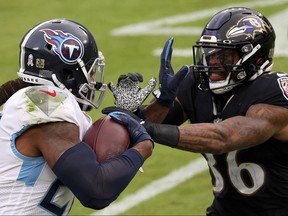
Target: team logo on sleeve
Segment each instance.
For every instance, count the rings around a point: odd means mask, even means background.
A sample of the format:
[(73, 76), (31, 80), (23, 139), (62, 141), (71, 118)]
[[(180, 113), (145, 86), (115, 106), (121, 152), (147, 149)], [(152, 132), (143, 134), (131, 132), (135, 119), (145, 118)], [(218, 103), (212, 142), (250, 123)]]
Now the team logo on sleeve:
[(226, 37), (229, 38), (245, 35), (254, 39), (256, 33), (259, 32), (261, 33), (266, 32), (270, 32), (271, 30), (267, 23), (263, 21), (263, 20), (256, 16), (247, 16), (241, 19), (240, 19), (236, 25), (232, 26), (226, 34)]
[(52, 49), (55, 54), (59, 56), (62, 61), (68, 64), (74, 64), (76, 63), (78, 59), (82, 58), (84, 53), (84, 48), (82, 42), (76, 37), (70, 33), (65, 33), (60, 30), (43, 29), (42, 32), (44, 32), (44, 38), (47, 43), (51, 45), (52, 45)]
[(284, 97), (288, 100), (288, 77), (280, 77), (279, 79), (278, 77), (278, 81), (277, 79), (280, 88), (282, 92)]

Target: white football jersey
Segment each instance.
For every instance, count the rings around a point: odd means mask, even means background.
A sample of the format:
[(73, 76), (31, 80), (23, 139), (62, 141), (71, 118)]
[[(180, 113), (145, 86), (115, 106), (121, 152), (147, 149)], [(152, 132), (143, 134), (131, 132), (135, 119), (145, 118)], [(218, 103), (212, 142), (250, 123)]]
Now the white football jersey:
[(0, 122), (0, 215), (60, 215), (58, 214), (67, 215), (73, 202), (74, 196), (71, 191), (60, 182), (47, 164), (43, 157), (28, 157), (18, 152), (14, 140), (32, 125), (50, 122), (65, 121), (74, 123), (80, 128), (80, 140), (92, 122), (90, 117), (81, 111), (77, 102), (72, 94), (55, 87), (47, 86), (35, 86), (22, 89), (15, 93), (4, 105)]

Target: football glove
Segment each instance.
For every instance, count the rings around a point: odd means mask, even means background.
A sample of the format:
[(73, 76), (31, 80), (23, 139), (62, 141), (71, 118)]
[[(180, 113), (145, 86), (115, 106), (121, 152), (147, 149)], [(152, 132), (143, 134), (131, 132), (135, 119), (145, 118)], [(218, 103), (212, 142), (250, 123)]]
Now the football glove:
[(159, 74), (159, 91), (157, 91), (157, 90), (153, 93), (159, 103), (165, 106), (166, 106), (170, 107), (173, 103), (176, 97), (176, 93), (179, 85), (189, 71), (190, 70), (189, 66), (183, 66), (174, 76), (174, 71), (171, 65), (172, 47), (174, 39), (172, 36), (165, 44), (165, 45), (161, 54), (161, 62)]
[(146, 131), (151, 137), (157, 143), (175, 148), (179, 142), (180, 132), (178, 127), (174, 125), (160, 124), (155, 124), (146, 119), (145, 121), (130, 111), (115, 107), (107, 107), (102, 110), (103, 115), (104, 114), (115, 113), (119, 112), (129, 116), (135, 120), (135, 121), (140, 123), (146, 130)]
[(151, 140), (153, 144), (153, 141), (151, 137), (147, 132), (145, 128), (141, 124), (128, 114), (127, 114), (123, 112), (116, 111), (114, 112), (109, 113), (109, 116), (117, 122), (127, 127), (128, 131), (130, 135), (130, 142), (132, 146), (134, 146), (140, 142), (146, 140)]
[(108, 87), (113, 94), (113, 95), (115, 99), (114, 104), (118, 107), (124, 109), (129, 110), (133, 112), (137, 110), (137, 109), (146, 99), (156, 86), (156, 79), (153, 77), (150, 79), (146, 87), (142, 89), (139, 85), (142, 81), (143, 83), (143, 78), (141, 74), (137, 73), (135, 74), (129, 73), (126, 75), (120, 75), (118, 79), (117, 85), (115, 86), (112, 82), (108, 83)]

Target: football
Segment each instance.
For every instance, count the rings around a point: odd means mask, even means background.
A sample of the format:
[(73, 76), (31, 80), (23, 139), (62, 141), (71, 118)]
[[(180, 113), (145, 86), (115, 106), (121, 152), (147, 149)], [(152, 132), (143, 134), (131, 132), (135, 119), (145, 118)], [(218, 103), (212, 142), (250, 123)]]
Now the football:
[(115, 121), (109, 116), (105, 116), (95, 121), (87, 131), (84, 136), (83, 141), (87, 143), (94, 151), (96, 155), (96, 158), (99, 163), (103, 163), (106, 160), (119, 155), (129, 148), (130, 143), (130, 139), (128, 131), (126, 127)]

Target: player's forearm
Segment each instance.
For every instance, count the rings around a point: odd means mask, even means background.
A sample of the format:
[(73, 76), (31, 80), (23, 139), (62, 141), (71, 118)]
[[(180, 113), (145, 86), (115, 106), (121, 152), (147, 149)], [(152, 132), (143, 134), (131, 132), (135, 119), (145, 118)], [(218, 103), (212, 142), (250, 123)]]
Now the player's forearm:
[(145, 127), (155, 142), (174, 148), (176, 148), (197, 153), (211, 153), (218, 154), (223, 153), (231, 143), (229, 133), (221, 131), (220, 129), (213, 124), (192, 124), (178, 127), (173, 125), (158, 124), (146, 122)]
[(260, 118), (254, 118), (242, 116), (236, 116), (215, 124), (209, 123), (192, 124), (179, 127), (180, 131), (180, 138), (178, 143), (177, 148), (189, 151), (201, 153), (205, 153), (220, 154), (236, 150), (243, 149), (255, 146), (263, 143), (271, 137), (272, 137), (275, 132), (276, 128), (267, 121)]
[(169, 111), (169, 108), (160, 104), (155, 100), (154, 99), (151, 103), (142, 110), (143, 114), (150, 122), (157, 123), (161, 123), (166, 117)]
[(134, 146), (133, 149), (137, 150), (140, 154), (143, 157), (144, 161), (149, 157), (152, 155), (153, 147), (153, 142), (150, 140), (145, 140), (141, 142)]
[(164, 124), (151, 123), (150, 121), (146, 120), (144, 124), (144, 128), (145, 127), (147, 131), (155, 142), (174, 148), (176, 147), (179, 141), (179, 130), (177, 126)]
[(95, 155), (91, 148), (85, 143), (82, 142), (64, 152), (52, 169), (56, 175), (74, 194), (84, 206), (95, 209), (101, 209), (107, 206), (117, 198), (122, 191), (126, 188), (142, 165), (144, 161), (141, 155), (135, 149), (129, 149), (119, 156), (110, 159), (101, 164), (96, 161)]
[(186, 125), (179, 127), (180, 135), (179, 141), (176, 148), (197, 153), (206, 153), (219, 154), (224, 153), (227, 149), (227, 145), (228, 147), (231, 143), (230, 135), (225, 132), (227, 131), (221, 131), (221, 128), (215, 127), (215, 124), (205, 123), (200, 124), (194, 124)]

